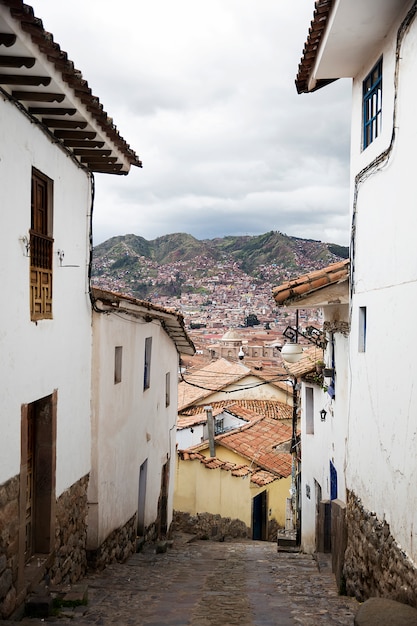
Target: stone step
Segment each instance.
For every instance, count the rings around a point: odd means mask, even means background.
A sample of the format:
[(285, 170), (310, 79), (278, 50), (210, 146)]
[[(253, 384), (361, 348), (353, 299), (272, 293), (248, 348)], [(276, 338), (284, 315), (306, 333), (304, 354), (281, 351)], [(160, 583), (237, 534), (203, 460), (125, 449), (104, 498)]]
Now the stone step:
[(405, 604), (384, 598), (370, 598), (362, 604), (356, 614), (354, 621), (354, 626), (417, 626), (417, 609)]

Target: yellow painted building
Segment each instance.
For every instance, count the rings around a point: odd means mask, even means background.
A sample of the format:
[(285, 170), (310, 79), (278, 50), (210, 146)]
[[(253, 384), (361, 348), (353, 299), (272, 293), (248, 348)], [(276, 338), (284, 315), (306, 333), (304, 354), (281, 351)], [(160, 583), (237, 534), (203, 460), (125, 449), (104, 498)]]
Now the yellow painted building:
[[(290, 496), (291, 480), (291, 455), (287, 452), (277, 452), (275, 446), (291, 439), (291, 428), (275, 420), (267, 418), (261, 418), (244, 427), (216, 437), (215, 458), (210, 458), (208, 442), (187, 450), (179, 452), (177, 462), (174, 501), (174, 510), (193, 515), (208, 513), (242, 521), (248, 529), (248, 535), (255, 539), (268, 539), (271, 529), (278, 527), (285, 527), (287, 500)], [(247, 451), (242, 455), (242, 448)]]

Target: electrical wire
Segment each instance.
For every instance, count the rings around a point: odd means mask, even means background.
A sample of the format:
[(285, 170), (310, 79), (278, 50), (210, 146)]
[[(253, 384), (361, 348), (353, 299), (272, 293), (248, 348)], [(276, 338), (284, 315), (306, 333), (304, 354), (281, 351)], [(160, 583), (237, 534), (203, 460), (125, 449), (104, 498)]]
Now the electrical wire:
[(399, 27), (397, 34), (395, 63), (394, 78), (394, 100), (393, 109), (392, 130), (390, 142), (387, 148), (382, 152), (370, 163), (355, 176), (354, 186), (352, 219), (351, 226), (350, 263), (350, 284), (351, 306), (352, 308), (352, 297), (355, 292), (354, 276), (355, 270), (356, 233), (357, 209), (359, 190), (360, 186), (370, 177), (388, 165), (394, 146), (396, 138), (396, 132), (398, 93), (399, 74), (401, 55), (401, 48), (405, 35), (415, 18), (417, 13), (417, 0), (416, 0)]
[[(289, 379), (288, 374), (283, 374), (280, 378), (278, 377), (272, 379), (267, 381), (264, 381), (250, 385), (239, 385), (231, 381), (229, 384), (233, 384), (239, 388), (228, 390), (222, 390), (222, 393), (227, 393), (225, 394), (234, 393), (240, 391), (249, 390), (268, 384), (276, 382), (288, 382), (293, 384), (293, 380)], [(180, 373), (181, 382), (183, 382), (190, 386), (195, 387), (201, 389), (205, 391), (215, 392), (219, 391), (219, 387), (214, 388), (210, 388), (205, 386), (194, 383), (185, 379), (182, 373)], [(224, 383), (228, 384), (228, 380)]]

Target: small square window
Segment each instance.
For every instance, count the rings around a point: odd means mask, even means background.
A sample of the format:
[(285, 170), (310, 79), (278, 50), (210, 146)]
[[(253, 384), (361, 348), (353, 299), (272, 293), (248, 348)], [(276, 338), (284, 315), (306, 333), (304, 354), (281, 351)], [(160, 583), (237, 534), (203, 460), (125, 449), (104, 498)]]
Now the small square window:
[(363, 146), (364, 150), (368, 146), (380, 135), (382, 126), (382, 57), (368, 75), (363, 82)]
[(121, 382), (122, 378), (122, 350), (123, 350), (122, 346), (116, 346), (115, 349), (114, 373), (114, 384), (117, 384)]

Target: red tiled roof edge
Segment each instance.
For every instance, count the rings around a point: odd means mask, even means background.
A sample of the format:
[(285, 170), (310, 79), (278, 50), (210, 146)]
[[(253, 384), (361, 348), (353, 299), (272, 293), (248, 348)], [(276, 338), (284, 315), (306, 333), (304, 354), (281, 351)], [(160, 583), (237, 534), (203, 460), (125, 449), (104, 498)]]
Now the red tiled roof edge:
[(309, 89), (308, 85), (311, 72), (314, 66), (320, 46), (328, 21), (331, 10), (334, 4), (334, 0), (316, 0), (314, 12), (309, 31), (307, 40), (304, 46), (303, 53), (298, 69), (297, 77), (295, 81), (296, 87), (298, 93), (306, 93), (314, 91), (338, 79), (328, 79), (318, 80), (313, 89)]
[(250, 475), (250, 481), (259, 486), (263, 486), (280, 479), (288, 477), (263, 468), (257, 468), (253, 471), (248, 465), (240, 464), (235, 464), (230, 462), (222, 461), (216, 457), (212, 458), (196, 453), (191, 453), (187, 451), (183, 451), (179, 454), (182, 460), (197, 460), (201, 462), (207, 470), (211, 470), (220, 469), (224, 471), (230, 471), (232, 475), (237, 478), (243, 478)]
[(98, 124), (109, 138), (124, 155), (131, 165), (142, 167), (142, 163), (135, 153), (120, 135), (112, 120), (108, 115), (97, 97), (93, 95), (88, 83), (82, 76), (81, 72), (74, 67), (74, 63), (69, 59), (67, 54), (54, 40), (52, 34), (44, 30), (42, 20), (35, 17), (33, 7), (24, 4), (23, 0), (0, 0), (0, 4), (10, 8), (11, 17), (20, 23), (22, 29), (29, 34), (33, 42), (62, 75), (62, 79), (74, 90), (76, 96), (87, 108)]
[(277, 287), (273, 288), (272, 293), (276, 303), (281, 306), (286, 304), (321, 288), (347, 279), (349, 272), (349, 258), (332, 264), (322, 269), (314, 271), (296, 278), (292, 280), (288, 281)]

